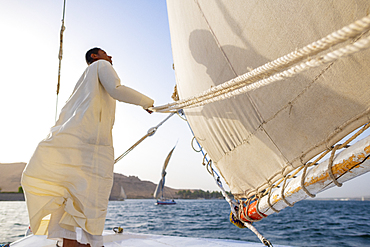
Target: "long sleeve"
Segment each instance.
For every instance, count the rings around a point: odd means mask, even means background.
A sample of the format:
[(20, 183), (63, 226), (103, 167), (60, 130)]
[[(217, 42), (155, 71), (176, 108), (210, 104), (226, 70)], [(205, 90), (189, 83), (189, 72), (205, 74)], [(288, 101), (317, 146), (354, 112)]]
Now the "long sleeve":
[(99, 60), (98, 73), (99, 79), (101, 83), (110, 96), (115, 99), (119, 101), (136, 105), (140, 105), (145, 109), (153, 105), (154, 101), (150, 98), (131, 88), (125, 86), (120, 84), (120, 79), (111, 64), (107, 61), (103, 60)]

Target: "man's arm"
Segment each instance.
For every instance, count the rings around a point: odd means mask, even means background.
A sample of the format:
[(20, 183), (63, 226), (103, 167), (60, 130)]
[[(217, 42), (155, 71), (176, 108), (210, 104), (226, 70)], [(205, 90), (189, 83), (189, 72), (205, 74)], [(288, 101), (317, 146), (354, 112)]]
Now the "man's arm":
[(146, 109), (154, 105), (154, 100), (131, 88), (121, 85), (120, 80), (116, 72), (112, 66), (109, 62), (103, 60), (99, 60), (98, 63), (99, 63), (98, 68), (98, 73), (99, 79), (101, 83), (105, 89), (110, 95), (110, 96), (119, 101), (136, 105), (139, 105)]

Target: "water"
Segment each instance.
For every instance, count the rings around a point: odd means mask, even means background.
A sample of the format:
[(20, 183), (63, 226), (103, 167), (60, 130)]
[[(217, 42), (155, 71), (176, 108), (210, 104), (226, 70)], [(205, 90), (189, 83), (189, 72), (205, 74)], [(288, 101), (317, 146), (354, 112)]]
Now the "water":
[[(370, 246), (370, 201), (328, 201), (307, 200), (296, 203), (293, 208), (284, 209), (278, 214), (274, 214), (259, 222), (254, 223), (255, 227), (268, 239), (274, 244), (297, 246)], [(108, 212), (105, 229), (110, 230), (114, 227), (119, 226), (130, 232), (192, 237), (217, 238), (241, 240), (255, 242), (259, 241), (255, 235), (246, 229), (240, 229), (229, 223), (228, 217), (230, 212), (228, 204), (223, 200), (177, 200), (178, 205), (158, 206), (154, 205), (154, 200), (127, 200), (110, 202)], [(28, 225), (28, 221), (25, 202), (0, 202), (0, 243), (12, 242), (22, 237)]]

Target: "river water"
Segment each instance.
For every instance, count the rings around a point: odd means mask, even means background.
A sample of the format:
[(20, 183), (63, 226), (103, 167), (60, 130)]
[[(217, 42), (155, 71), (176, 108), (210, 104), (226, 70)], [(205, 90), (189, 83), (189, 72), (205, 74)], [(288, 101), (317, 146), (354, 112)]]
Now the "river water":
[[(370, 201), (335, 201), (305, 200), (295, 204), (293, 208), (286, 208), (279, 213), (271, 215), (259, 222), (254, 223), (255, 227), (269, 240), (274, 244), (294, 246), (370, 246)], [(256, 236), (247, 229), (240, 229), (231, 224), (228, 219), (230, 211), (229, 206), (224, 200), (177, 200), (177, 205), (158, 206), (154, 204), (154, 200), (146, 199), (147, 200), (130, 199), (123, 201), (110, 201), (109, 205), (105, 228), (110, 231), (113, 227), (120, 226), (126, 231), (131, 232), (179, 236), (229, 239), (259, 242)], [(28, 226), (28, 219), (25, 202), (0, 202), (0, 244), (9, 243), (21, 238)]]

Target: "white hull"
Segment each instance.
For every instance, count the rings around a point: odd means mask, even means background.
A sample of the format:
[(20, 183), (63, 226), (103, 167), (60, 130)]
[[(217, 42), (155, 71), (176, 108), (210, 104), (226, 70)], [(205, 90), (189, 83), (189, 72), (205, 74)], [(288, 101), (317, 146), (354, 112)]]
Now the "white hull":
[[(133, 246), (167, 246), (214, 246), (251, 246), (249, 247), (258, 246), (265, 246), (260, 243), (256, 243), (241, 241), (221, 239), (196, 238), (168, 236), (147, 234), (131, 233), (126, 232), (119, 234), (104, 231), (103, 235), (104, 237), (104, 247)], [(50, 240), (46, 239), (46, 236), (41, 236), (31, 235), (13, 243), (9, 246), (18, 247), (56, 247), (56, 240)], [(277, 246), (282, 246), (280, 245), (274, 245)]]

